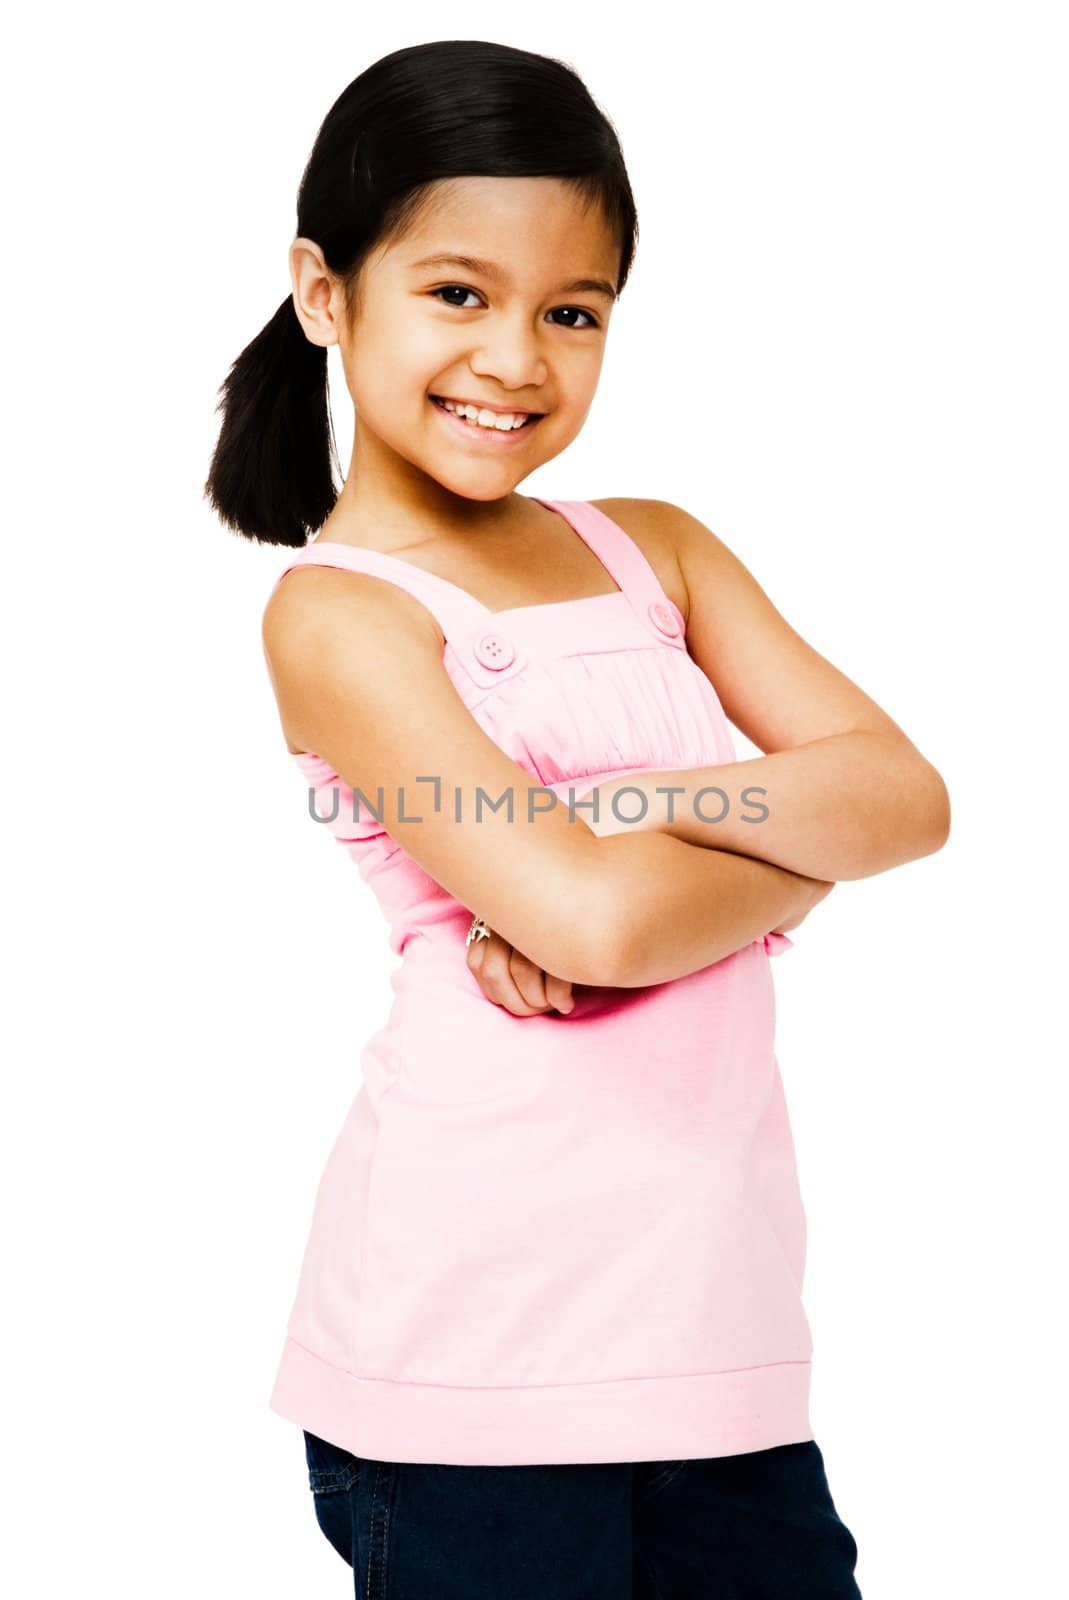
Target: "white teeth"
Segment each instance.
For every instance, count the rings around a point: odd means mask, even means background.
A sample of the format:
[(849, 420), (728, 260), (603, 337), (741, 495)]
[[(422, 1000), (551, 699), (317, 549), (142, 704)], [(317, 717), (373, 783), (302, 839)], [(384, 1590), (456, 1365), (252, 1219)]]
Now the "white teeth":
[(504, 431), (510, 431), (525, 424), (528, 413), (509, 413), (499, 414), (486, 409), (480, 409), (468, 403), (459, 405), (449, 399), (441, 401), (443, 408), (473, 425)]

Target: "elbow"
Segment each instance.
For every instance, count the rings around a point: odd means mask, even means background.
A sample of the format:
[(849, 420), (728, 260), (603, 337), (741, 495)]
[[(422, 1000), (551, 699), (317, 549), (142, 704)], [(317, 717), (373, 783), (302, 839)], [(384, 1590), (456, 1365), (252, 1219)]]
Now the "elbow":
[(545, 944), (556, 952), (557, 965), (542, 963), (543, 970), (555, 972), (573, 983), (596, 987), (618, 987), (625, 984), (631, 958), (631, 920), (624, 905), (619, 874), (610, 871), (611, 864), (602, 852), (602, 859), (592, 864), (592, 870), (571, 880), (565, 904), (556, 903), (552, 909), (553, 931), (544, 931)]
[[(522, 926), (510, 933), (504, 917), (498, 925), (504, 937), (541, 969), (576, 984), (594, 987), (633, 987), (647, 980), (637, 975), (643, 967), (642, 917), (645, 899), (635, 889), (643, 879), (632, 869), (637, 842), (624, 834), (585, 839), (581, 856), (570, 855), (556, 871), (556, 863), (525, 879), (522, 894), (515, 884), (508, 897), (513, 907), (523, 904)], [(652, 840), (661, 838), (652, 834), (645, 843), (653, 850)]]
[(599, 987), (630, 987), (635, 980), (632, 975), (637, 945), (635, 904), (626, 891), (626, 879), (618, 872), (612, 871), (611, 852), (602, 852), (602, 864), (606, 869), (598, 879), (588, 885), (583, 922), (585, 933), (575, 953), (577, 965), (583, 969), (572, 981)]
[(585, 968), (589, 975), (575, 980), (581, 983), (602, 987), (629, 987), (632, 954), (624, 918), (610, 914), (592, 930), (589, 948), (583, 952)]
[(949, 838), (951, 818), (949, 794), (945, 782), (937, 770), (925, 761), (911, 781), (909, 793), (911, 803), (909, 827), (902, 840), (905, 851), (902, 860), (914, 860), (933, 854), (943, 848)]
[[(572, 981), (596, 986), (630, 989), (664, 980), (651, 974), (650, 941), (651, 907), (656, 921), (658, 897), (650, 888), (651, 875), (655, 883), (666, 860), (690, 848), (657, 832), (630, 837), (626, 834), (599, 836), (593, 869), (584, 880), (584, 940), (575, 955), (583, 970)], [(664, 964), (654, 959), (654, 968)]]
[(610, 904), (602, 912), (596, 909), (599, 902), (592, 896), (577, 907), (579, 914), (573, 925), (568, 950), (567, 971), (561, 974), (573, 983), (596, 987), (626, 987), (631, 953), (624, 920)]
[(929, 767), (926, 791), (926, 802), (923, 809), (923, 836), (926, 842), (925, 854), (932, 854), (943, 848), (949, 837), (951, 825), (951, 806), (948, 788), (940, 773), (933, 767)]

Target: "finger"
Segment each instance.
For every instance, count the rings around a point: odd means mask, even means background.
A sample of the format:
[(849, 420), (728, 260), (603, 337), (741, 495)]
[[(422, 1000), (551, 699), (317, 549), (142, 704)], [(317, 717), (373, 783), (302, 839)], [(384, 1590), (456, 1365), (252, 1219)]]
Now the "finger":
[(526, 1003), (539, 1011), (556, 1010), (564, 1015), (570, 1012), (574, 1005), (571, 982), (545, 972), (521, 952), (512, 947), (509, 969)]
[(548, 1009), (549, 1004), (546, 994), (544, 972), (521, 952), (514, 947), (509, 947), (509, 965), (510, 975), (523, 1000), (533, 1008), (541, 1010)]
[(550, 1007), (563, 1014), (568, 1014), (574, 1007), (574, 997), (571, 981), (547, 973), (544, 975), (546, 996)]
[(544, 1005), (530, 1007), (519, 989), (510, 969), (511, 946), (499, 936), (491, 933), (491, 938), (476, 942), (482, 949), (478, 955), (472, 955), (476, 948), (474, 942), (468, 951), (468, 964), (487, 998), (517, 1016), (532, 1016), (548, 1008)]

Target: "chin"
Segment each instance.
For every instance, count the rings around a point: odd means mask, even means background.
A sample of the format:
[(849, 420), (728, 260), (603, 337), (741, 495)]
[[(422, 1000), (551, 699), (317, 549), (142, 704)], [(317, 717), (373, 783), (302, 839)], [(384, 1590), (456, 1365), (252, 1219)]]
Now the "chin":
[(510, 483), (501, 485), (496, 488), (482, 488), (465, 485), (442, 485), (459, 497), (478, 503), (490, 503), (504, 499), (516, 491), (516, 484)]
[(534, 468), (528, 468), (517, 476), (515, 470), (508, 472), (499, 469), (497, 474), (477, 469), (467, 474), (434, 471), (424, 468), (444, 489), (468, 500), (479, 502), (490, 502), (499, 500), (514, 492), (518, 484), (531, 474)]

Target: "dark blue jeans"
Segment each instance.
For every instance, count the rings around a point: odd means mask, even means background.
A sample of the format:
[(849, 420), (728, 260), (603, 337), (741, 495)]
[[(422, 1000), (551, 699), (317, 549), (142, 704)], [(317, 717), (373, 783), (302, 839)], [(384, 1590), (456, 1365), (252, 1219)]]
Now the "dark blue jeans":
[(318, 1526), (353, 1570), (354, 1594), (361, 1600), (861, 1600), (854, 1573), (858, 1547), (832, 1501), (820, 1448), (811, 1440), (728, 1457), (634, 1463), (484, 1466), (393, 1463), (358, 1457), (305, 1431), (306, 1457)]

